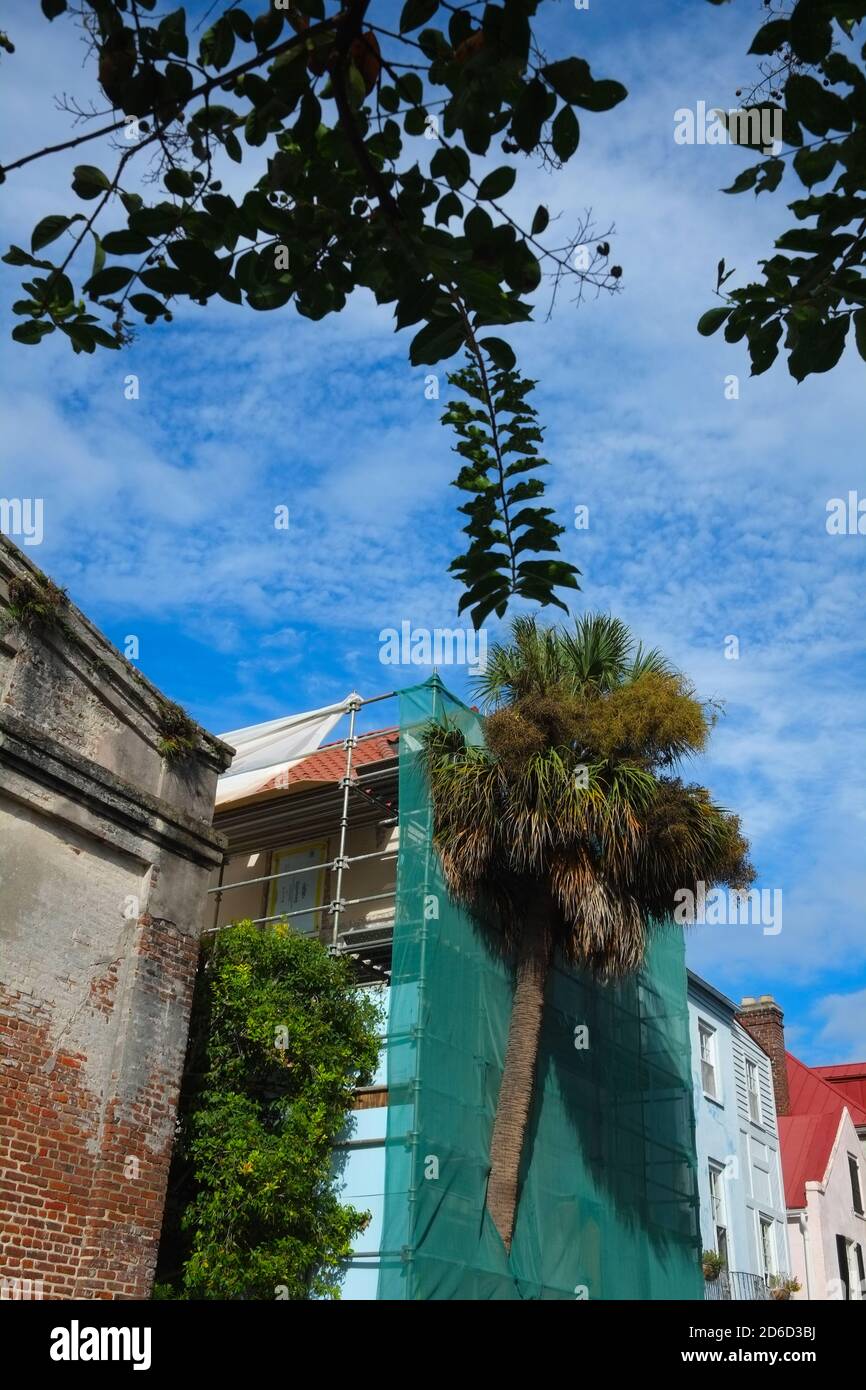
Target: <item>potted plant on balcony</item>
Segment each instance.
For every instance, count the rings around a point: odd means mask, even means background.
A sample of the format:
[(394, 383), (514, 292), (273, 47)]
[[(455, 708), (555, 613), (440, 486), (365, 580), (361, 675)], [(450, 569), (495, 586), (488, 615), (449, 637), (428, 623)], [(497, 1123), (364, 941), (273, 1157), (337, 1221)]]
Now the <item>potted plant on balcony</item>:
[(702, 1255), (702, 1261), (703, 1275), (706, 1282), (712, 1282), (718, 1279), (720, 1273), (725, 1266), (725, 1261), (723, 1256), (713, 1250), (705, 1250)]
[(791, 1295), (800, 1291), (802, 1286), (796, 1278), (783, 1275), (770, 1275), (769, 1281), (770, 1297), (777, 1301), (784, 1301), (790, 1299)]

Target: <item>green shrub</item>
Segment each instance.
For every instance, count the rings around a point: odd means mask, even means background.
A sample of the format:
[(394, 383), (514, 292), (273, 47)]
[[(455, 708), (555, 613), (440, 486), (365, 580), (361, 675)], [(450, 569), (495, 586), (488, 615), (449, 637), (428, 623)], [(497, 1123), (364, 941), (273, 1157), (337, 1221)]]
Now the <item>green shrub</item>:
[[(350, 1109), (354, 1086), (368, 1084), (377, 1064), (379, 1010), (369, 992), (358, 989), (347, 962), (331, 956), (317, 940), (296, 935), (283, 923), (267, 930), (243, 922), (218, 934), (203, 965), (194, 1010), (178, 1158), (189, 1174), (179, 1224), (186, 1237), (181, 1269), (175, 1276), (176, 1296), (197, 1299), (254, 1299), (339, 1297), (339, 1268), (370, 1215), (339, 1203), (333, 1178), (332, 1150)], [(163, 1283), (159, 1296), (171, 1296)]]

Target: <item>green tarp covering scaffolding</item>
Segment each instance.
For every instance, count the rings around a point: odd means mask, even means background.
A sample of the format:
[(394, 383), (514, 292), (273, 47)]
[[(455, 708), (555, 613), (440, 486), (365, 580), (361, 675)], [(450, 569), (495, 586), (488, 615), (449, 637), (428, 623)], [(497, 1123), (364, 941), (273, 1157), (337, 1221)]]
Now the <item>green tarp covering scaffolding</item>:
[(513, 1246), (509, 1257), (485, 1209), (489, 1146), (509, 1023), (512, 989), (508, 964), (492, 954), (467, 915), (449, 900), (431, 842), (431, 810), (419, 754), (421, 731), (432, 717), (457, 722), (470, 741), (481, 742), (479, 720), (434, 678), (400, 693), (400, 843), (387, 1061), (389, 1096), (384, 1219), (378, 1293), (379, 1299), (697, 1299), (702, 1297), (684, 952), (681, 930), (667, 927), (657, 933), (640, 976), (620, 985), (603, 985), (559, 963), (551, 974)]

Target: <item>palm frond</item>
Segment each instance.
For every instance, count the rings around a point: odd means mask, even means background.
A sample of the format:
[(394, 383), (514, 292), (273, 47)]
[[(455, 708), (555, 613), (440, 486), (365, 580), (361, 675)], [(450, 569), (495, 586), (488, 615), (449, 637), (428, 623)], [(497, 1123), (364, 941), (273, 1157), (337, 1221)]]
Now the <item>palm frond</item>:
[(602, 693), (621, 683), (626, 672), (634, 640), (627, 627), (621, 620), (606, 614), (588, 614), (577, 620), (574, 633), (562, 632), (561, 641), (574, 692), (587, 693), (592, 690)]
[(541, 627), (533, 616), (513, 621), (510, 642), (496, 645), (478, 689), (492, 711), (485, 720), (487, 746), (469, 745), (458, 728), (434, 723), (426, 728), (423, 743), (434, 808), (434, 839), (449, 890), (507, 951), (517, 941), (529, 907), (542, 899), (548, 905), (553, 929), (564, 956), (608, 978), (639, 968), (653, 923), (671, 916), (681, 888), (696, 892), (699, 883), (746, 887), (754, 875), (738, 818), (714, 802), (705, 787), (684, 784), (669, 771), (680, 758), (703, 748), (710, 725), (705, 706), (657, 650), (636, 645), (624, 623), (605, 614), (582, 617), (573, 632)]

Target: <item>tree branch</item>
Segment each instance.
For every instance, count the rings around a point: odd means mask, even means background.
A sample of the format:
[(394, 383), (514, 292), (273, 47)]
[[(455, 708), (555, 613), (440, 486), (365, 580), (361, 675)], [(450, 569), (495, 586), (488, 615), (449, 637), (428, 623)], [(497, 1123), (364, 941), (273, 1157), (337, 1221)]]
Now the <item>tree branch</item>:
[[(336, 15), (311, 25), (301, 33), (258, 53), (235, 67), (211, 78), (192, 90), (180, 106), (180, 111), (184, 111), (194, 99), (208, 95), (214, 90), (294, 48), (305, 46), (307, 39), (338, 25), (345, 12), (341, 11)], [(47, 155), (64, 151), (122, 129), (127, 121), (126, 115), (109, 125), (53, 146), (49, 146), (5, 165), (0, 165), (0, 174), (5, 175)], [(135, 147), (139, 150), (159, 137), (171, 122), (157, 125), (147, 139)]]

